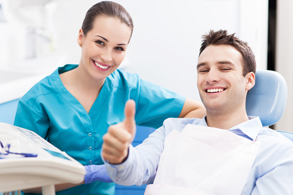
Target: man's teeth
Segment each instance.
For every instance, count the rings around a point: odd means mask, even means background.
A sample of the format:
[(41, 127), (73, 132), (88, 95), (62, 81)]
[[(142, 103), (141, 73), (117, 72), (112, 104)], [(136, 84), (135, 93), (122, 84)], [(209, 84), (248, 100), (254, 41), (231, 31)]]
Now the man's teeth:
[(99, 64), (96, 62), (95, 61), (95, 65), (99, 67), (99, 68), (106, 69), (110, 67), (108, 66), (103, 66)]
[(222, 87), (221, 89), (208, 89), (207, 92), (209, 93), (222, 92), (223, 91)]

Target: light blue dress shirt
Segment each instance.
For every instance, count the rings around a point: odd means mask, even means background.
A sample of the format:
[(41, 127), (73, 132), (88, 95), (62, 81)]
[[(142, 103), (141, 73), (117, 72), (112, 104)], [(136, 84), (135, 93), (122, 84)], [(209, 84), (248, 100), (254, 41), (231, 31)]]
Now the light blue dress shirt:
[[(259, 117), (250, 117), (250, 120), (240, 124), (228, 130), (236, 134), (249, 140), (253, 140), (257, 137), (256, 142), (260, 142), (260, 148), (250, 172), (242, 193), (244, 195), (276, 195), (274, 194), (287, 195), (293, 195), (293, 143), (288, 139), (279, 133), (268, 128), (262, 127)], [(127, 160), (121, 164), (117, 165), (112, 165), (106, 163), (107, 170), (111, 178), (115, 183), (123, 185), (139, 185), (152, 183), (155, 177), (160, 157), (164, 149), (164, 141), (170, 132), (174, 129), (182, 131), (187, 124), (192, 124), (204, 126), (207, 126), (205, 118), (201, 119), (169, 119), (165, 120), (163, 126), (158, 129), (147, 138), (142, 144), (135, 147), (130, 146)], [(185, 165), (177, 165), (181, 167)], [(230, 187), (228, 183), (226, 187)]]
[[(35, 132), (55, 146), (69, 155), (84, 165), (97, 164), (103, 164), (101, 157), (102, 137), (107, 131), (109, 125), (115, 124), (124, 120), (124, 107), (127, 100), (132, 99), (136, 102), (136, 112), (135, 119), (138, 125), (153, 127), (157, 128), (161, 126), (164, 120), (169, 117), (178, 117), (185, 102), (185, 98), (161, 87), (140, 79), (138, 75), (124, 72), (117, 70), (107, 77), (103, 86), (88, 114), (79, 102), (64, 86), (60, 78), (59, 74), (69, 71), (77, 67), (77, 65), (67, 65), (59, 68), (50, 75), (44, 78), (29, 90), (20, 100), (18, 106), (14, 125), (22, 127), (31, 130)], [(68, 195), (76, 194), (80, 195), (85, 194), (114, 194), (114, 183), (107, 183), (98, 181), (90, 184), (82, 185), (56, 193), (59, 195), (70, 194)]]

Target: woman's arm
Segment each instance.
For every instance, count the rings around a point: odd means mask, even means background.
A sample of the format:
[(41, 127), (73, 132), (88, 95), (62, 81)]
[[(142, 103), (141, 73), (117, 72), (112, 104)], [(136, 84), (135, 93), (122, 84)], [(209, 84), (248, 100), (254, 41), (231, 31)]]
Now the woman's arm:
[[(75, 184), (71, 183), (67, 183), (55, 185), (55, 191), (60, 191), (77, 186), (83, 184), (88, 184), (97, 181), (105, 182), (109, 183), (113, 182), (109, 176), (106, 169), (105, 165), (86, 165), (88, 166), (84, 166), (86, 171), (86, 173), (84, 177), (84, 181), (80, 183)], [(29, 190), (24, 190), (25, 193), (38, 193), (38, 194), (42, 192), (42, 188), (38, 187), (39, 188), (27, 189)]]
[[(68, 189), (73, 187), (78, 186), (82, 184), (84, 184), (84, 180), (83, 182), (77, 184), (69, 183), (59, 184), (55, 185), (55, 190), (56, 192)], [(42, 194), (42, 187), (37, 187), (39, 188), (35, 188), (23, 190), (21, 190), (25, 193), (29, 193)]]
[(201, 118), (206, 115), (206, 110), (202, 103), (199, 102), (189, 98), (186, 98), (185, 102), (184, 103), (183, 107), (179, 116), (179, 118)]

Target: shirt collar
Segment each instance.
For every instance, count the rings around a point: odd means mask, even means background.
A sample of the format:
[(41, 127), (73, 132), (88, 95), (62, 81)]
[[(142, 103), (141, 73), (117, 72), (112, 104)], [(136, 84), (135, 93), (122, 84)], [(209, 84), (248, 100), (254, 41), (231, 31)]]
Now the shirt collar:
[(259, 133), (262, 128), (263, 127), (259, 117), (251, 116), (249, 116), (249, 120), (240, 124), (239, 124), (235, 126), (228, 130), (234, 131), (232, 130), (239, 130), (244, 134), (251, 138), (253, 140), (257, 137)]
[[(260, 131), (262, 127), (263, 127), (259, 117), (251, 116), (249, 116), (249, 120), (239, 124), (229, 129), (229, 131), (239, 131), (239, 130), (244, 134), (253, 140), (256, 138)], [(202, 118), (197, 125), (203, 126), (207, 126), (206, 120), (206, 116)]]
[(206, 120), (206, 116), (204, 116), (199, 122), (197, 125), (203, 126), (207, 126)]

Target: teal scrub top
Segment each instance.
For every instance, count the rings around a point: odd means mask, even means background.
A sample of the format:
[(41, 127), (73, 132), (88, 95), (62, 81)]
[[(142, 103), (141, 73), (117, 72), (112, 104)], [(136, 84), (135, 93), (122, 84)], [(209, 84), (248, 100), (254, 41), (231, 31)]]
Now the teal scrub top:
[[(104, 164), (101, 158), (101, 150), (103, 141), (102, 136), (106, 133), (109, 126), (120, 122), (124, 120), (124, 107), (127, 100), (132, 99), (136, 102), (136, 113), (135, 118), (137, 125), (152, 127), (156, 128), (160, 127), (165, 119), (169, 117), (178, 117), (184, 105), (185, 98), (175, 93), (146, 81), (140, 79), (138, 75), (124, 72), (117, 70), (107, 77), (96, 100), (88, 113), (79, 102), (64, 86), (60, 78), (59, 74), (69, 71), (77, 67), (79, 65), (66, 65), (59, 68), (33, 86), (20, 100), (17, 109), (14, 125), (34, 131), (62, 151), (64, 151), (83, 165), (97, 164), (96, 165)], [(55, 193), (58, 195), (87, 194), (114, 194), (114, 183), (106, 183), (97, 181), (90, 184), (85, 184)]]

